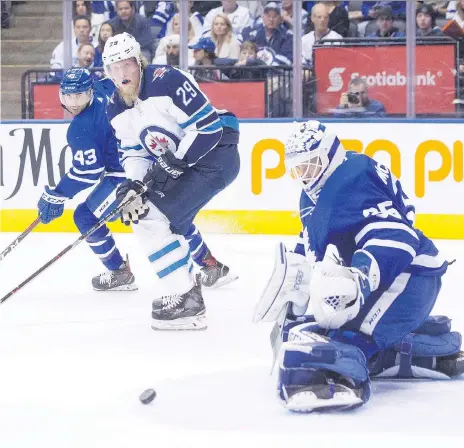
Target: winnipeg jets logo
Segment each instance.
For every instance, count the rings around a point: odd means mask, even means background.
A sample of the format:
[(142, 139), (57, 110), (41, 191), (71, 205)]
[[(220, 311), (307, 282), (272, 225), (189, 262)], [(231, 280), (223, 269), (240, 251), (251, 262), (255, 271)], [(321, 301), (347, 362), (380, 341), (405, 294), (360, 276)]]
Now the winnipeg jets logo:
[(147, 144), (153, 153), (154, 152), (158, 151), (162, 153), (166, 151), (167, 146), (168, 148), (168, 140), (164, 137), (159, 137), (155, 135), (155, 136), (149, 132), (147, 136), (147, 140), (148, 140)]
[(158, 156), (167, 152), (168, 151), (175, 152), (177, 148), (176, 142), (169, 136), (169, 132), (164, 132), (163, 133), (164, 129), (157, 126), (151, 126), (142, 130), (140, 136), (140, 140), (147, 152), (157, 157)]

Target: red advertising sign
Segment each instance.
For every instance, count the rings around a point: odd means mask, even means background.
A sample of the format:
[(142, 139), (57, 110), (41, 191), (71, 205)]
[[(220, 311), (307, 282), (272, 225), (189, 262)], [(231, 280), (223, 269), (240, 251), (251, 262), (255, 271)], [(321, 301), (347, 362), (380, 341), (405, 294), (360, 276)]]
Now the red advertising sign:
[[(234, 113), (240, 118), (263, 118), (265, 114), (266, 94), (264, 81), (258, 81), (254, 82), (224, 82), (200, 83), (201, 90), (206, 94), (213, 105), (218, 109), (226, 109)], [(64, 111), (61, 106), (58, 93), (59, 89), (59, 84), (33, 84), (33, 92), (34, 114), (34, 119), (64, 119)]]
[[(314, 49), (314, 67), (316, 76), (317, 92), (317, 113), (331, 114), (339, 103), (341, 94), (348, 91), (349, 81), (354, 77), (362, 77), (367, 81), (369, 92), (369, 97), (383, 103), (388, 114), (406, 114), (406, 86), (407, 82), (406, 69), (406, 45), (382, 46), (366, 46), (326, 45)], [(416, 114), (427, 114), (454, 113), (455, 107), (452, 102), (456, 98), (455, 75), (455, 67), (456, 63), (454, 45), (439, 44), (437, 45), (417, 45), (416, 50)]]

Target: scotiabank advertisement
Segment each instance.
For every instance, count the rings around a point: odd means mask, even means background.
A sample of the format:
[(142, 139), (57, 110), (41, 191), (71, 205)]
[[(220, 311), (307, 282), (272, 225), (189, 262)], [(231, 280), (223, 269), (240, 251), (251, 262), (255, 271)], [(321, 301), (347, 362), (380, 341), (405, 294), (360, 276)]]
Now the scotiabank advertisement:
[[(366, 46), (326, 45), (314, 49), (314, 68), (317, 81), (317, 112), (323, 114), (332, 114), (340, 101), (341, 94), (348, 91), (350, 79), (360, 77), (367, 81), (369, 97), (383, 103), (388, 114), (406, 114), (407, 79), (406, 72), (406, 45), (384, 46)], [(442, 44), (438, 45), (420, 45), (416, 47), (416, 110), (417, 114), (438, 113), (452, 113), (455, 109), (453, 101), (456, 97), (455, 75), (456, 67), (455, 48), (454, 44)]]

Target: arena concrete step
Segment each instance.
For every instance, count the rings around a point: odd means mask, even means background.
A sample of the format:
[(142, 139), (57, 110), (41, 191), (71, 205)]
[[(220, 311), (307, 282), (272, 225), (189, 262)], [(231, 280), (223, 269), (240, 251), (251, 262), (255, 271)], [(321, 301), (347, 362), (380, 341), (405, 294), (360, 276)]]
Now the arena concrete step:
[(15, 5), (14, 4), (13, 13), (16, 16), (39, 16), (39, 17), (55, 15), (62, 15), (62, 4), (63, 0), (59, 1), (53, 0), (34, 0), (19, 4)]
[(44, 40), (40, 39), (20, 40), (14, 40), (2, 39), (2, 65), (24, 64), (24, 62), (32, 65), (49, 63), (54, 49), (58, 45), (61, 40), (55, 39), (50, 39)]

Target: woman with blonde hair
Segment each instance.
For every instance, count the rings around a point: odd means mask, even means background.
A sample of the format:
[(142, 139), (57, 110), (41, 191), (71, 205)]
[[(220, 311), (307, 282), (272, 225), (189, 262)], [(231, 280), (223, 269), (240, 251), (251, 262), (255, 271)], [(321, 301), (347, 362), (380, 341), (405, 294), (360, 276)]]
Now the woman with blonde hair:
[[(160, 60), (160, 57), (166, 55), (167, 51), (167, 46), (170, 45), (171, 40), (178, 37), (180, 42), (180, 17), (178, 13), (173, 16), (171, 21), (167, 24), (166, 33), (165, 37), (161, 39), (156, 49), (155, 55), (152, 62), (154, 64), (160, 62), (154, 62)], [(188, 46), (192, 45), (198, 41), (193, 29), (192, 23), (193, 22), (189, 21), (188, 26)], [(188, 52), (188, 65), (193, 65), (194, 63), (193, 50), (189, 49)]]
[(240, 45), (236, 38), (233, 35), (232, 25), (226, 14), (222, 13), (218, 13), (213, 19), (211, 31), (211, 38), (216, 46), (215, 54), (219, 58), (239, 59), (240, 49)]

